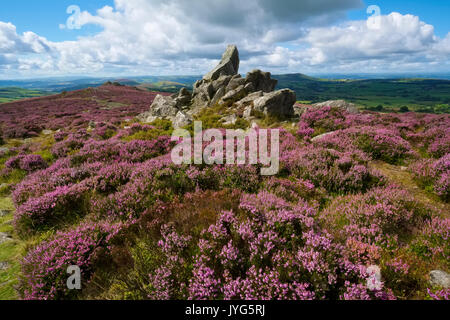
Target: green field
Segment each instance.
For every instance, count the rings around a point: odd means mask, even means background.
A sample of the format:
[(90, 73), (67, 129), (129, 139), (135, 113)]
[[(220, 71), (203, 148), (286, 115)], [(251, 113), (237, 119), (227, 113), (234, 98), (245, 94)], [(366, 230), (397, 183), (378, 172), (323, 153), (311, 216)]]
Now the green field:
[(53, 94), (52, 92), (43, 91), (39, 90), (35, 90), (25, 89), (16, 87), (12, 87), (10, 88), (0, 88), (0, 103), (4, 103), (22, 99), (43, 96)]
[(361, 106), (366, 109), (381, 109), (380, 106), (385, 110), (396, 110), (406, 106), (410, 111), (429, 112), (450, 112), (450, 80), (414, 79), (381, 79), (359, 80), (328, 80), (312, 78), (301, 74), (273, 76), (279, 81), (278, 88), (289, 88), (296, 91), (298, 101), (307, 101), (313, 103), (341, 99), (351, 102)]

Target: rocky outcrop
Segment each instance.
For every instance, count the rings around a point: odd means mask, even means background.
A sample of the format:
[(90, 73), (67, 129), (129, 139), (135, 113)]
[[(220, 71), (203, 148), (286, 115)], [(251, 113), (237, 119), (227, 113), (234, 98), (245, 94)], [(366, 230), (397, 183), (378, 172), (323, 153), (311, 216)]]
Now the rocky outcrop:
[[(274, 91), (277, 84), (277, 80), (272, 79), (270, 73), (259, 70), (254, 70), (248, 73), (245, 78), (238, 74), (240, 61), (237, 47), (231, 44), (224, 53), (220, 62), (214, 69), (194, 84), (192, 93), (183, 88), (179, 93), (169, 97), (160, 95), (156, 97), (148, 112), (142, 114), (137, 118), (144, 122), (152, 122), (158, 119), (170, 119), (176, 129), (191, 124), (194, 116), (206, 108), (221, 105), (232, 109), (236, 112), (227, 112), (227, 114), (238, 113), (246, 119), (251, 119), (253, 114), (286, 117), (294, 116), (294, 105), (296, 101), (295, 92), (287, 89)], [(225, 124), (234, 124), (237, 120), (237, 115), (223, 119)]]
[(312, 107), (317, 108), (319, 108), (327, 106), (342, 109), (350, 113), (356, 114), (359, 113), (359, 110), (355, 104), (346, 102), (347, 101), (341, 100), (332, 100), (324, 102), (323, 102), (312, 105)]

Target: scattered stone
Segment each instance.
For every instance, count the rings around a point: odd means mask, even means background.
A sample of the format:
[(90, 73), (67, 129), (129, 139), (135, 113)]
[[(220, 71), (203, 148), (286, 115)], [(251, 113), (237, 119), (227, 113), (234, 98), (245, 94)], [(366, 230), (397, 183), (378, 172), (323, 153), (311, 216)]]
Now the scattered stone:
[(0, 209), (0, 217), (2, 217), (8, 215), (13, 211), (5, 209)]
[(434, 270), (429, 273), (430, 278), (430, 284), (433, 286), (442, 287), (447, 289), (450, 288), (450, 274), (440, 270)]
[(8, 234), (1, 232), (0, 233), (0, 244), (4, 243), (8, 241), (11, 241), (12, 239)]
[(350, 113), (356, 114), (359, 113), (359, 110), (355, 104), (346, 102), (345, 100), (330, 100), (328, 101), (319, 103), (312, 105), (312, 107), (317, 108), (321, 108), (326, 106), (338, 108), (345, 110)]
[(95, 129), (97, 125), (96, 122), (92, 121), (90, 121), (88, 125), (87, 131), (88, 130), (93, 130)]
[(53, 134), (53, 131), (51, 130), (43, 130), (42, 133), (44, 135), (49, 135)]
[(9, 152), (9, 148), (5, 147), (0, 147), (0, 155), (3, 154), (5, 154)]
[(383, 285), (382, 280), (381, 271), (379, 267), (375, 265), (372, 265), (367, 268), (366, 272), (368, 276), (367, 281), (367, 285), (368, 289), (373, 291), (377, 290), (377, 291), (382, 289)]
[(8, 269), (9, 268), (9, 264), (6, 262), (1, 262), (0, 260), (0, 271), (4, 271)]

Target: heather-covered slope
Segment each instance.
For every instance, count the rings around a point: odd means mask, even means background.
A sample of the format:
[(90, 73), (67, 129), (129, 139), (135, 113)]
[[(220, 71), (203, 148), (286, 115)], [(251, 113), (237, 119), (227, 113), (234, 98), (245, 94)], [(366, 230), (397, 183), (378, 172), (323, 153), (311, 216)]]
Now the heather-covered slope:
[(106, 85), (96, 88), (91, 88), (45, 97), (27, 99), (0, 105), (0, 127), (3, 131), (3, 138), (25, 138), (37, 136), (43, 130), (53, 130), (85, 127), (91, 121), (107, 121), (111, 123), (116, 123), (132, 118), (148, 109), (157, 93), (144, 91), (125, 86)]
[[(15, 210), (13, 221), (14, 230), (5, 229), (16, 241), (17, 247), (8, 259), (20, 262), (21, 270), (0, 271), (0, 280), (4, 272), (16, 275), (19, 298), (30, 299), (424, 299), (449, 298), (449, 289), (429, 282), (429, 272), (436, 269), (449, 272), (449, 181), (449, 115), (350, 113), (338, 108), (308, 108), (294, 124), (282, 123), (291, 130), (281, 129), (281, 170), (275, 177), (261, 177), (258, 166), (242, 166), (174, 165), (169, 155), (174, 144), (170, 142), (171, 124), (163, 119), (151, 124), (137, 123), (133, 116), (149, 108), (153, 95), (129, 88), (108, 86), (42, 99), (35, 99), (7, 105), (8, 115), (3, 117), (5, 144), (0, 154), (0, 193), (13, 199)], [(412, 178), (407, 182), (427, 193), (428, 202), (394, 179), (383, 168), (384, 164), (402, 168)], [(68, 265), (80, 265), (83, 276), (83, 291), (69, 291), (66, 285)], [(382, 282), (373, 287), (367, 281), (370, 265), (376, 265), (381, 269)], [(18, 129), (35, 115), (34, 108), (36, 112), (34, 134), (16, 134)], [(40, 133), (41, 129), (61, 129), (61, 131)], [(33, 136), (26, 140), (8, 138)], [(280, 126), (260, 121), (260, 125)], [(204, 120), (215, 115), (203, 114)]]

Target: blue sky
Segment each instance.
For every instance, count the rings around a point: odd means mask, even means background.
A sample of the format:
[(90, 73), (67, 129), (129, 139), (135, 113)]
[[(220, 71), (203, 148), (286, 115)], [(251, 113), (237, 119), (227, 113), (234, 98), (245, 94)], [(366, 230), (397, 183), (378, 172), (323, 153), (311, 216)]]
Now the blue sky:
[[(255, 67), (274, 72), (341, 73), (450, 72), (450, 18), (450, 1), (434, 0), (423, 1), (387, 0), (332, 0), (310, 1), (288, 0), (188, 0), (48, 0), (32, 1), (17, 0), (3, 2), (0, 14), (0, 45), (0, 79), (68, 75), (201, 74), (213, 66), (227, 44), (236, 42), (241, 52), (243, 73)], [(78, 5), (83, 13), (77, 21), (82, 25), (80, 30), (62, 28), (69, 16), (66, 11), (69, 5)], [(366, 9), (370, 5), (377, 5), (381, 12), (380, 20), (369, 19)], [(376, 29), (373, 23), (381, 23)]]
[(444, 0), (411, 0), (407, 1), (403, 0), (375, 0), (371, 1), (364, 1), (366, 4), (362, 10), (356, 10), (349, 12), (349, 18), (353, 20), (363, 19), (367, 18), (366, 7), (373, 4), (379, 6), (382, 14), (397, 12), (404, 14), (412, 14), (420, 17), (421, 20), (435, 27), (436, 35), (444, 38), (450, 30), (450, 1)]

